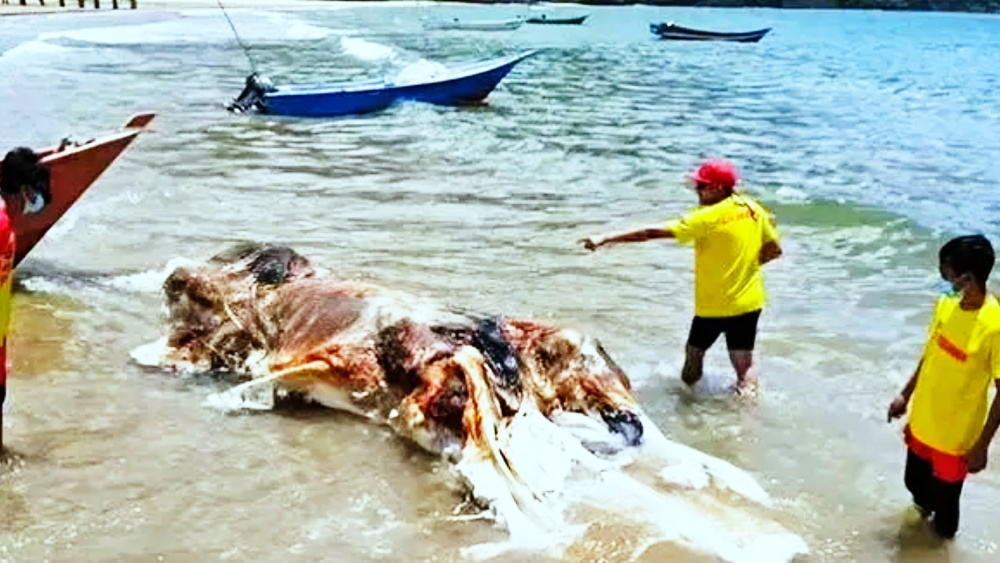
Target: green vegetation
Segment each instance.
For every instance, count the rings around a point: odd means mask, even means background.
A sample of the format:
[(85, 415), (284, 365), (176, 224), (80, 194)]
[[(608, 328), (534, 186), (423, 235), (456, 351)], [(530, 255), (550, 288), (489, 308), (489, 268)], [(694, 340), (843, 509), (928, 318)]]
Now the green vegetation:
[(1000, 12), (1000, 0), (839, 0), (839, 7), (846, 8), (871, 9), (902, 10), (937, 11), (984, 12)]

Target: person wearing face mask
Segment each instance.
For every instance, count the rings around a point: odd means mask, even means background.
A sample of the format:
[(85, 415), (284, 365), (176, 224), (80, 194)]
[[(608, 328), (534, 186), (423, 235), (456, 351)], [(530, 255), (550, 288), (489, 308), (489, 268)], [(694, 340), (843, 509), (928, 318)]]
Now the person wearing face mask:
[(942, 538), (950, 539), (956, 534), (959, 522), (959, 499), (967, 474), (980, 472), (986, 467), (989, 446), (1000, 424), (1000, 399), (988, 404), (991, 385), (1000, 390), (1000, 301), (987, 290), (987, 280), (995, 261), (994, 248), (983, 235), (969, 235), (950, 240), (939, 250), (939, 271), (951, 290), (938, 298), (923, 353), (916, 369), (898, 396), (893, 399), (888, 410), (889, 422), (910, 412), (903, 433), (908, 452), (903, 480), (921, 516), (929, 519), (932, 530)]
[(691, 176), (700, 206), (678, 220), (622, 233), (588, 237), (580, 242), (590, 251), (605, 245), (663, 239), (674, 239), (681, 243), (693, 243), (695, 256), (695, 309), (686, 347), (682, 379), (691, 388), (701, 379), (704, 355), (721, 334), (725, 334), (729, 356), (737, 377), (737, 392), (750, 395), (756, 391), (757, 378), (753, 357), (758, 322), (765, 300), (762, 272), (763, 265), (781, 256), (778, 235), (772, 214), (756, 201), (734, 190), (739, 178), (734, 165), (722, 160), (708, 160)]
[(8, 372), (7, 357), (7, 337), (11, 316), (11, 294), (16, 247), (15, 233), (11, 221), (10, 212), (20, 211), (25, 214), (39, 213), (51, 200), (48, 170), (41, 164), (38, 156), (30, 149), (21, 147), (7, 153), (0, 169), (0, 243), (0, 451), (3, 451), (3, 406), (6, 396), (6, 381)]

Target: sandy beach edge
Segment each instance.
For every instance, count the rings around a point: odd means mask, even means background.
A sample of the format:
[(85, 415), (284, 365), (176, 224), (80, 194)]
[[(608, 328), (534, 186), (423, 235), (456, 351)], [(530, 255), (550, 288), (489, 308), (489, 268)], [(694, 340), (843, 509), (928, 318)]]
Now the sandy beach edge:
[[(27, 0), (27, 5), (20, 5), (19, 0), (10, 0), (11, 4), (0, 4), (0, 16), (68, 14), (107, 14), (132, 11), (130, 0), (118, 0), (118, 10), (113, 9), (112, 0), (100, 0), (100, 8), (94, 8), (94, 0), (85, 0), (85, 8), (80, 8), (77, 0), (65, 0), (66, 6), (60, 7), (57, 0), (45, 0), (44, 6), (37, 0)], [(222, 4), (226, 9), (253, 8), (314, 8), (319, 4), (348, 4), (377, 3), (370, 0), (363, 0), (359, 2), (315, 0), (222, 0)], [(178, 10), (220, 8), (216, 0), (137, 0), (137, 10)]]

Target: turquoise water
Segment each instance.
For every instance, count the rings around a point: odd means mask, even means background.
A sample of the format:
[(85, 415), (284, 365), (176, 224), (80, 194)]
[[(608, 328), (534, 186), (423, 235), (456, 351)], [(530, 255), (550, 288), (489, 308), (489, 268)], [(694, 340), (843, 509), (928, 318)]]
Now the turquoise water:
[[(369, 278), (479, 310), (549, 317), (596, 334), (634, 380), (642, 402), (667, 435), (748, 468), (783, 502), (783, 523), (808, 539), (817, 560), (989, 561), (1000, 538), (1000, 457), (967, 484), (961, 535), (952, 546), (937, 546), (909, 522), (898, 427), (884, 424), (884, 409), (915, 365), (932, 302), (936, 250), (950, 235), (978, 230), (994, 238), (1000, 215), (1000, 156), (999, 17), (961, 14), (653, 8), (564, 8), (593, 14), (581, 27), (524, 26), (514, 32), (424, 32), (420, 18), (495, 18), (527, 13), (521, 6), (314, 4), (294, 9), (232, 9), (231, 16), (261, 71), (280, 84), (388, 76), (415, 64), (456, 63), (540, 47), (545, 51), (519, 65), (481, 107), (460, 109), (404, 104), (372, 116), (335, 120), (300, 120), (228, 115), (221, 107), (239, 92), (249, 65), (218, 10), (154, 11), (0, 19), (0, 124), (9, 144), (47, 145), (70, 133), (86, 139), (143, 109), (159, 112), (153, 132), (143, 136), (22, 265), (6, 432), (23, 468), (0, 475), (0, 558), (113, 559), (155, 553), (180, 559), (322, 557), (336, 552), (349, 559), (450, 559), (455, 548), (496, 534), (486, 524), (446, 522), (456, 498), (438, 466), (379, 430), (345, 417), (314, 414), (223, 418), (199, 405), (212, 382), (175, 380), (131, 365), (128, 351), (160, 335), (158, 283), (182, 259), (203, 259), (236, 239), (283, 241), (339, 274)], [(575, 243), (582, 236), (661, 221), (695, 205), (682, 175), (710, 155), (726, 156), (742, 170), (745, 188), (777, 213), (787, 255), (766, 272), (771, 303), (761, 325), (763, 395), (750, 405), (716, 392), (732, 378), (721, 346), (709, 354), (708, 381), (696, 398), (682, 392), (678, 374), (691, 311), (691, 250), (657, 242), (586, 254)], [(672, 43), (652, 40), (647, 24), (664, 20), (720, 30), (775, 28), (757, 45)]]

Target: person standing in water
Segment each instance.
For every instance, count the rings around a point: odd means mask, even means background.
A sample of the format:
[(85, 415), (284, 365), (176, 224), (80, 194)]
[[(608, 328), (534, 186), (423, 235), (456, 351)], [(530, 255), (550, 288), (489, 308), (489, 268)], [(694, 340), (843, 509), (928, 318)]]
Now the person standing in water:
[(14, 263), (16, 255), (16, 240), (9, 209), (20, 209), (25, 215), (39, 212), (51, 202), (48, 169), (41, 164), (38, 155), (29, 149), (21, 147), (11, 151), (4, 157), (0, 174), (0, 250), (0, 452), (3, 452), (3, 407), (6, 396), (6, 382), (8, 373), (7, 354), (7, 338), (11, 317), (11, 299)]
[(994, 250), (988, 239), (981, 235), (956, 237), (939, 250), (939, 270), (950, 291), (937, 300), (927, 340), (915, 371), (888, 409), (889, 422), (910, 411), (904, 431), (907, 454), (904, 481), (921, 516), (929, 519), (932, 530), (944, 539), (954, 538), (959, 525), (959, 500), (966, 475), (982, 471), (987, 465), (989, 446), (1000, 424), (1000, 398), (988, 405), (991, 384), (1000, 392), (1000, 301), (987, 291), (987, 280), (995, 262)]
[(725, 334), (729, 355), (737, 377), (737, 391), (741, 394), (754, 393), (757, 379), (753, 356), (758, 323), (765, 301), (765, 294), (761, 267), (782, 255), (773, 216), (760, 203), (734, 190), (739, 178), (734, 166), (724, 160), (711, 160), (704, 163), (692, 176), (700, 206), (679, 219), (627, 232), (588, 237), (581, 241), (585, 248), (592, 251), (606, 245), (662, 239), (674, 239), (681, 243), (693, 243), (695, 256), (695, 312), (687, 342), (682, 380), (692, 388), (702, 377), (704, 355), (721, 334)]

